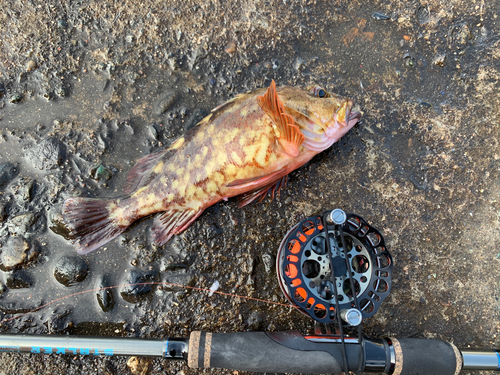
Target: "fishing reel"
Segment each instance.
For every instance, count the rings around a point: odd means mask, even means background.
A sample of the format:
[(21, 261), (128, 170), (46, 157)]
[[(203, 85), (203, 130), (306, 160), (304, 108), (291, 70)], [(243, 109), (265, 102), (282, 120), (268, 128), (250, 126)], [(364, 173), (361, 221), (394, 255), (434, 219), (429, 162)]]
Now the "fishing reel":
[(340, 208), (332, 211), (327, 211), (321, 216), (311, 216), (294, 226), (287, 234), (280, 245), (277, 258), (277, 272), (281, 289), (291, 304), (304, 314), (321, 323), (334, 323), (340, 326), (358, 326), (363, 319), (373, 316), (389, 293), (391, 288), (392, 258), (379, 231), (371, 226), (360, 216), (353, 214), (345, 214)]

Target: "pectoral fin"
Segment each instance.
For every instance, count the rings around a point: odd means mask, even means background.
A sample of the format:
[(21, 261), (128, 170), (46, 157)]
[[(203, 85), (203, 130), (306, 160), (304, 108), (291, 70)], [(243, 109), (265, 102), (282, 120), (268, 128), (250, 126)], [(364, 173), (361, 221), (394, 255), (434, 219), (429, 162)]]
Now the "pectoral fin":
[(226, 185), (227, 187), (236, 189), (243, 188), (251, 187), (259, 185), (271, 183), (278, 178), (279, 175), (284, 173), (284, 169), (281, 169), (272, 173), (268, 175), (255, 177), (246, 179), (241, 179), (235, 180)]
[(276, 84), (273, 80), (265, 95), (258, 96), (257, 100), (259, 105), (264, 112), (271, 117), (276, 127), (276, 136), (278, 141), (285, 153), (291, 157), (295, 157), (298, 156), (300, 147), (305, 139), (297, 125), (295, 125), (293, 117), (286, 113), (285, 112), (283, 103), (280, 100), (276, 91)]
[(255, 201), (259, 203), (269, 194), (270, 195), (273, 200), (275, 195), (279, 195), (280, 191), (286, 186), (288, 179), (288, 174), (277, 181), (263, 187), (238, 196), (238, 207), (241, 208)]

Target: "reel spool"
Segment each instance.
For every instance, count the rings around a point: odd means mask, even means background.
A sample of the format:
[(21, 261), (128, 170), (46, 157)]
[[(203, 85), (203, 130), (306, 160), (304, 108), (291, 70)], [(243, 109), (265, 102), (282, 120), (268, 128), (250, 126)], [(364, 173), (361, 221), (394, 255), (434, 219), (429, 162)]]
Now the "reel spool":
[(340, 209), (325, 212), (322, 216), (312, 216), (294, 226), (287, 234), (281, 243), (277, 258), (277, 272), (281, 289), (287, 298), (299, 311), (321, 323), (334, 323), (355, 326), (359, 325), (363, 319), (373, 316), (389, 293), (391, 288), (392, 257), (386, 249), (384, 239), (378, 230), (372, 227), (362, 217), (352, 214), (346, 214)]

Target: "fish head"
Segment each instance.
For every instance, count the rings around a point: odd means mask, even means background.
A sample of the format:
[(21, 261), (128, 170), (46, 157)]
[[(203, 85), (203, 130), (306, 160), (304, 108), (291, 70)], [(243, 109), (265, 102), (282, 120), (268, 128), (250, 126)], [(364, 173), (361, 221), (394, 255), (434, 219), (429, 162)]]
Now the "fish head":
[(353, 109), (354, 103), (351, 99), (330, 93), (320, 86), (313, 86), (303, 89), (286, 86), (278, 90), (278, 94), (284, 104), (286, 112), (294, 118), (295, 123), (300, 129), (305, 138), (303, 144), (306, 149), (312, 151), (320, 152), (328, 148), (350, 130), (359, 120), (361, 116), (359, 112)]

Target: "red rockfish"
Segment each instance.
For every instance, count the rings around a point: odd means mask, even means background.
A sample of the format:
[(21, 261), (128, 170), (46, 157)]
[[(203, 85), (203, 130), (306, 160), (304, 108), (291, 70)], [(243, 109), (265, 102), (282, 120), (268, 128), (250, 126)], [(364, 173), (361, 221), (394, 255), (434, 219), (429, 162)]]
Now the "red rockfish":
[(64, 202), (63, 216), (78, 253), (84, 254), (93, 251), (125, 231), (130, 224), (142, 217), (161, 212), (154, 220), (151, 232), (154, 243), (159, 246), (165, 244), (173, 235), (183, 232), (208, 207), (218, 202), (239, 195), (239, 207), (264, 198), (268, 194), (273, 195), (286, 185), (288, 173), (303, 165), (320, 152), (328, 148), (356, 124), (360, 117), (359, 112), (352, 112), (352, 100), (332, 94), (319, 87), (304, 89), (287, 86), (277, 88), (273, 80), (269, 88), (259, 89), (239, 95), (218, 107), (165, 150), (142, 157), (129, 173), (123, 197), (110, 199), (70, 198)]

